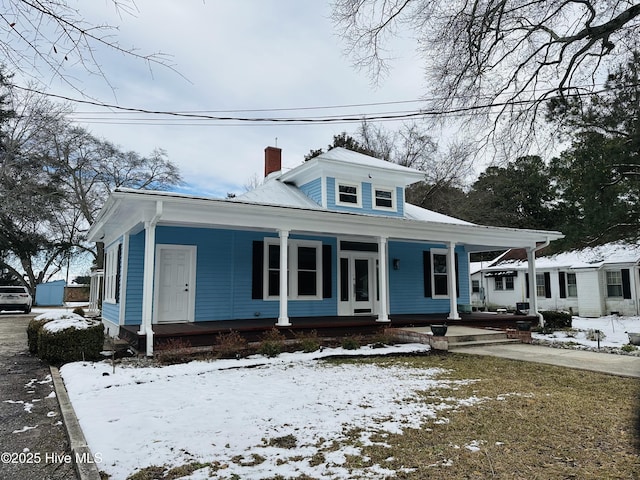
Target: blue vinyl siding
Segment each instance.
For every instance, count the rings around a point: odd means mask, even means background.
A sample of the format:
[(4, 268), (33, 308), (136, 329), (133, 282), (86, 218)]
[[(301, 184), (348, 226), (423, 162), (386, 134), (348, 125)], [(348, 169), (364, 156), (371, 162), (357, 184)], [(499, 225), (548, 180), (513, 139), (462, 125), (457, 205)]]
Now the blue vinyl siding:
[(124, 325), (137, 325), (141, 324), (142, 310), (143, 280), (144, 268), (144, 256), (145, 230), (135, 235), (131, 235), (129, 239), (128, 267), (127, 271), (126, 298)]
[(110, 321), (116, 324), (120, 323), (119, 322), (119, 310), (120, 306), (118, 304), (103, 302), (102, 305), (102, 317), (106, 320)]
[[(397, 242), (389, 242), (389, 272), (390, 314), (441, 313), (448, 313), (450, 309), (449, 298), (435, 299), (424, 296), (423, 252), (435, 248), (447, 248), (443, 245)], [(460, 294), (459, 303), (469, 304), (469, 274), (468, 257), (463, 247), (457, 247)], [(401, 262), (399, 270), (393, 270), (393, 259), (397, 259)]]
[[(252, 300), (252, 287), (251, 283), (252, 261), (251, 251), (253, 241), (263, 241), (265, 236), (277, 238), (276, 234), (271, 235), (258, 232), (174, 227), (158, 227), (156, 231), (156, 241), (160, 244), (194, 245), (197, 247), (195, 321), (222, 320), (259, 317), (277, 318), (279, 314), (279, 301)], [(140, 324), (142, 309), (142, 284), (144, 241), (144, 231), (130, 239), (126, 316), (125, 324)], [(335, 239), (327, 238), (291, 235), (291, 239), (300, 239), (319, 240), (326, 244), (332, 245), (333, 266), (332, 271), (332, 298), (312, 301), (303, 300), (289, 301), (289, 316), (332, 316), (337, 314), (336, 257), (337, 243)]]
[(322, 182), (320, 177), (299, 187), (300, 190), (308, 197), (321, 206), (322, 204)]

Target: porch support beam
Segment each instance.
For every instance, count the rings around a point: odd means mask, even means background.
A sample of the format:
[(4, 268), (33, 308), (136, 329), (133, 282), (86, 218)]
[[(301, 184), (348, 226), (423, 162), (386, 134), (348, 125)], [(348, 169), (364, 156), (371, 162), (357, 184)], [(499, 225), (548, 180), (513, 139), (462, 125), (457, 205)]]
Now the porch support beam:
[(388, 311), (388, 263), (387, 238), (382, 236), (378, 238), (379, 264), (379, 303), (379, 309), (377, 322), (390, 322)]
[(152, 327), (153, 309), (153, 290), (155, 259), (155, 248), (156, 226), (162, 214), (162, 210), (163, 206), (162, 202), (156, 202), (156, 212), (153, 218), (144, 222), (145, 236), (143, 274), (142, 320), (139, 334), (146, 335), (146, 356), (153, 356), (154, 352), (153, 346), (154, 334)]
[(449, 242), (447, 255), (448, 259), (447, 263), (448, 273), (447, 277), (448, 279), (448, 289), (450, 301), (450, 311), (448, 319), (451, 320), (459, 320), (460, 318), (457, 308), (457, 289), (456, 287), (457, 283), (455, 267), (455, 242)]
[(529, 284), (529, 294), (530, 312), (534, 315), (539, 316), (540, 326), (544, 326), (544, 317), (538, 312), (537, 291), (537, 284), (536, 273), (535, 256), (536, 248), (526, 248), (527, 254)]
[(288, 244), (289, 230), (279, 230), (280, 246), (280, 261), (279, 270), (280, 274), (279, 279), (279, 317), (276, 325), (282, 327), (291, 325), (288, 315)]

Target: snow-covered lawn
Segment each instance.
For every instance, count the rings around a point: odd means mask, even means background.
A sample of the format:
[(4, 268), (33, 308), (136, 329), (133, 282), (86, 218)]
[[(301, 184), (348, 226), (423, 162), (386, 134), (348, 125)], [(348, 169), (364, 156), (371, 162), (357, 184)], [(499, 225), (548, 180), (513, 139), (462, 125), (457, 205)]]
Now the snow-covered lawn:
[[(471, 408), (489, 398), (456, 398), (456, 385), (475, 381), (437, 379), (445, 372), (440, 368), (418, 369), (407, 366), (378, 366), (374, 364), (324, 362), (318, 357), (354, 353), (340, 349), (326, 349), (322, 352), (285, 354), (273, 359), (257, 356), (240, 360), (199, 361), (164, 367), (117, 367), (114, 374), (109, 363), (77, 362), (63, 366), (61, 372), (92, 453), (102, 458), (99, 468), (111, 475), (112, 480), (121, 480), (142, 468), (153, 465), (179, 466), (194, 462), (213, 462), (213, 467), (202, 468), (187, 477), (192, 480), (210, 478), (230, 478), (251, 479), (307, 476), (325, 479), (366, 478), (381, 479), (401, 473), (379, 464), (371, 465), (367, 458), (361, 459), (364, 466), (353, 471), (345, 468), (346, 459), (363, 455), (360, 446), (383, 440), (387, 434), (448, 421), (447, 413), (459, 408)], [(378, 349), (362, 348), (356, 354), (410, 352), (428, 349), (425, 345), (411, 344)], [(451, 394), (446, 398), (429, 399), (415, 392), (445, 387)], [(469, 438), (470, 449), (476, 439)], [(506, 396), (518, 393), (504, 392)]]
[[(604, 334), (600, 336), (600, 347), (609, 351), (614, 351), (629, 343), (629, 338), (626, 332), (640, 333), (640, 317), (635, 316), (629, 317), (612, 315), (599, 318), (586, 318), (573, 316), (572, 321), (572, 330), (568, 331), (557, 331), (552, 334), (545, 335), (537, 333), (533, 333), (533, 338), (539, 340), (555, 343), (561, 343), (567, 346), (572, 346), (576, 348), (584, 348), (597, 349), (598, 342), (594, 332), (598, 330)], [(636, 353), (640, 354), (640, 350), (636, 350)]]

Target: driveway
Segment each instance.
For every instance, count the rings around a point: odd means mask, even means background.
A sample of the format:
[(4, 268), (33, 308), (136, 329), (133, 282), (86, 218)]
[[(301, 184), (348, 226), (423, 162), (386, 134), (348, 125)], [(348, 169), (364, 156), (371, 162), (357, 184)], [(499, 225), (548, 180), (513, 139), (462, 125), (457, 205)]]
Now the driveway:
[(28, 352), (26, 330), (29, 320), (35, 315), (22, 315), (7, 313), (0, 313), (0, 411), (0, 453), (1, 457), (0, 476), (3, 480), (21, 480), (28, 479), (51, 480), (67, 480), (77, 478), (71, 459), (69, 446), (58, 403), (54, 393), (49, 367)]

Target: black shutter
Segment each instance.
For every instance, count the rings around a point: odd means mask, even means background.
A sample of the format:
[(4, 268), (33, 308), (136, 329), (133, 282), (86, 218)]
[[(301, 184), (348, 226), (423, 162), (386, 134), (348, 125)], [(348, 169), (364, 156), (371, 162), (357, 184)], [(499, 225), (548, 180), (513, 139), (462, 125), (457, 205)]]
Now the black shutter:
[(115, 300), (118, 304), (120, 300), (121, 276), (121, 272), (122, 250), (122, 244), (119, 243), (117, 253), (116, 278), (116, 282), (115, 289), (116, 287), (115, 296)]
[(630, 299), (632, 298), (631, 294), (630, 279), (630, 270), (628, 269), (622, 269), (621, 272), (622, 281), (623, 297), (625, 299)]
[(423, 265), (424, 287), (424, 297), (432, 297), (431, 278), (431, 262), (430, 251), (426, 250), (428, 251), (423, 251)]
[(559, 294), (560, 298), (567, 298), (566, 285), (566, 277), (565, 272), (560, 272), (558, 273), (559, 279)]
[(455, 258), (455, 268), (456, 288), (456, 297), (458, 298), (460, 297), (460, 293), (459, 272), (459, 265), (458, 254), (456, 253), (454, 254)]
[(253, 241), (252, 268), (252, 299), (263, 299), (263, 276), (264, 254), (264, 241)]
[(545, 297), (547, 298), (551, 298), (551, 289), (550, 276), (550, 272), (546, 272), (544, 273), (545, 291)]
[(332, 245), (322, 245), (322, 263), (323, 293), (323, 298), (332, 298)]
[(530, 291), (529, 278), (529, 274), (527, 273), (525, 273), (526, 289), (526, 298), (530, 298)]

